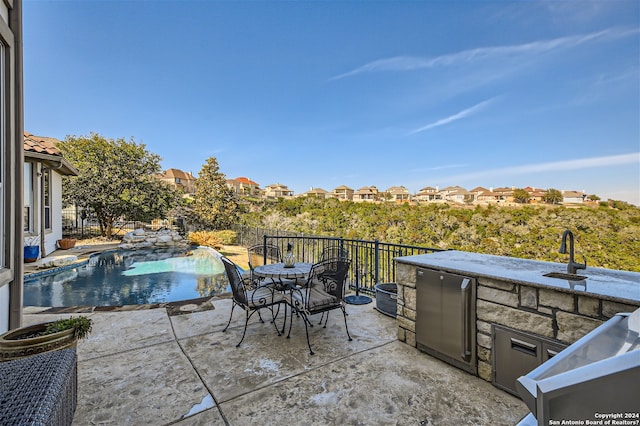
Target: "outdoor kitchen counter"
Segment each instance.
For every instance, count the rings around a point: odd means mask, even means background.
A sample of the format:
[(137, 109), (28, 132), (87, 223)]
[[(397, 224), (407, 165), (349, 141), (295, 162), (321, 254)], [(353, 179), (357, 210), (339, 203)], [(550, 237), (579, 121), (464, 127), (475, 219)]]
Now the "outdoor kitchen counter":
[(635, 305), (640, 305), (640, 273), (592, 267), (587, 266), (586, 270), (578, 270), (577, 274), (588, 277), (582, 281), (571, 281), (564, 279), (547, 277), (543, 275), (552, 272), (566, 273), (566, 264), (557, 263), (458, 251), (443, 251), (428, 254), (400, 257), (394, 260), (407, 264), (473, 276), (486, 278), (543, 288), (548, 288), (567, 293), (588, 295), (607, 300)]

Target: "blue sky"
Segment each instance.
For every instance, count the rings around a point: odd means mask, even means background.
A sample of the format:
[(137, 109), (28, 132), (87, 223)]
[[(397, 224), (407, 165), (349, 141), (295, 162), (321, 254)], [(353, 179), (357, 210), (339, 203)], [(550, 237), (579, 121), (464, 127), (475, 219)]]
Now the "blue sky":
[(109, 138), (132, 138), (163, 158), (162, 165), (197, 173), (208, 157), (215, 156), (228, 178), (246, 176), (264, 186), (280, 181), (299, 194), (314, 186), (330, 190), (342, 184), (355, 188), (374, 185), (381, 189), (403, 184), (413, 193), (426, 186), (538, 187), (577, 190), (640, 205), (640, 3), (636, 1), (426, 1), (422, 2), (126, 1), (24, 1), (24, 51), (25, 129), (33, 134), (60, 138), (97, 132)]

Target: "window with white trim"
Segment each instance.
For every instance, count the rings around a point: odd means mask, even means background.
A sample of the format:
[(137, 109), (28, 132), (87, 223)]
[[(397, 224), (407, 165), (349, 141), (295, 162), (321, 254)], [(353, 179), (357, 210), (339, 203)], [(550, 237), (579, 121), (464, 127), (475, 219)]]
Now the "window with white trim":
[(51, 198), (52, 200), (51, 191), (51, 170), (46, 169), (42, 172), (43, 174), (43, 196), (44, 218), (43, 216), (45, 230), (51, 230), (52, 226), (51, 210)]

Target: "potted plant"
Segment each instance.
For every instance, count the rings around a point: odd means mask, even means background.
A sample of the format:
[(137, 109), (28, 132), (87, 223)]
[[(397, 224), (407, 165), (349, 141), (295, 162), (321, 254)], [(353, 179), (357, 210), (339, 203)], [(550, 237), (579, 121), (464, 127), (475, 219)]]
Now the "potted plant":
[(38, 234), (25, 238), (24, 249), (24, 263), (31, 263), (37, 261), (39, 254), (40, 247), (39, 245), (39, 240), (40, 234)]
[(37, 324), (12, 330), (0, 335), (0, 362), (14, 359), (49, 351), (77, 347), (77, 339), (83, 339), (91, 332), (92, 326), (92, 320), (84, 316), (80, 316), (43, 323)]
[(67, 250), (74, 247), (76, 243), (76, 239), (74, 238), (63, 238), (56, 241), (60, 249)]

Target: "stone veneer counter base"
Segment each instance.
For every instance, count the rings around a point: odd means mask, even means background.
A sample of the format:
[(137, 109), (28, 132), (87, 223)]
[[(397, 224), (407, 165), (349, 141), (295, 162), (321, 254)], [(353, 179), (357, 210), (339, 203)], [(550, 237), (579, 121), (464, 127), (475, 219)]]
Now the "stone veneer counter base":
[(566, 272), (566, 264), (455, 251), (445, 251), (428, 254), (395, 258), (397, 265), (396, 273), (398, 289), (397, 302), (398, 340), (416, 348), (417, 289), (416, 270), (422, 268), (449, 272), (477, 278), (476, 306), (476, 345), (478, 376), (488, 381), (493, 381), (497, 368), (494, 362), (494, 326), (499, 325), (545, 339), (560, 346), (570, 345), (600, 325), (605, 321), (620, 312), (632, 312), (640, 306), (640, 273), (588, 267), (577, 272), (588, 279), (581, 281), (571, 281), (543, 276), (550, 272)]

